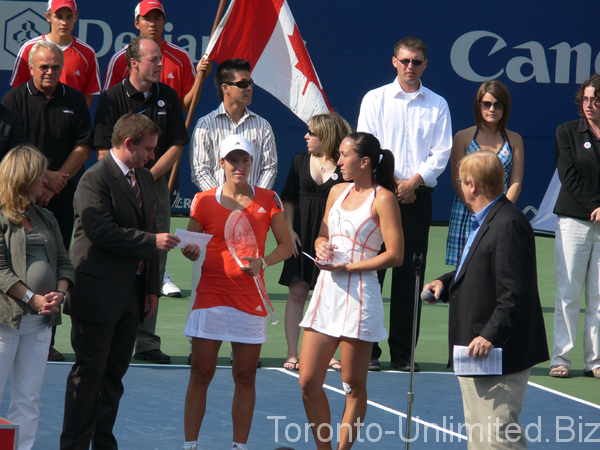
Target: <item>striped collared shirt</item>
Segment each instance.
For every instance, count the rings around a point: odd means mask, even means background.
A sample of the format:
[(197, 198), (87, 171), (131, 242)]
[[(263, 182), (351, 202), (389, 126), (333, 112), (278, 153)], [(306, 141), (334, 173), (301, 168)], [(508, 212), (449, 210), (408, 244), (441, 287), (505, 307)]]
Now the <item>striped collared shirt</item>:
[(225, 184), (225, 174), (219, 163), (219, 145), (224, 138), (233, 134), (242, 134), (252, 143), (254, 156), (251, 172), (248, 180), (249, 184), (272, 190), (277, 174), (277, 151), (272, 127), (266, 120), (247, 109), (238, 123), (234, 122), (222, 103), (218, 109), (199, 119), (193, 131), (190, 154), (190, 166), (192, 170), (192, 180), (201, 192)]

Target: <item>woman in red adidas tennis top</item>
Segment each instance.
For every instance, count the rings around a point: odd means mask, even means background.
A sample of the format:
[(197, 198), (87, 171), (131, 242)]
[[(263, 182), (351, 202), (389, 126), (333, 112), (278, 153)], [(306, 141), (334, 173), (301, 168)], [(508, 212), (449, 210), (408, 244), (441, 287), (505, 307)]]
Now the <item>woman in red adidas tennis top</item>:
[[(291, 241), (285, 220), (281, 201), (275, 192), (249, 185), (247, 181), (252, 163), (252, 146), (246, 138), (240, 135), (231, 135), (222, 141), (220, 148), (220, 164), (226, 175), (226, 183), (222, 186), (196, 194), (192, 204), (188, 230), (214, 235), (207, 246), (195, 303), (184, 333), (192, 339), (192, 358), (190, 379), (186, 396), (184, 419), (185, 442), (184, 449), (195, 449), (206, 406), (207, 391), (216, 369), (218, 353), (223, 340), (231, 341), (233, 356), (232, 374), (235, 386), (232, 408), (233, 432), (233, 448), (245, 449), (251, 426), (255, 400), (255, 378), (262, 343), (266, 341), (266, 331), (267, 315), (253, 278), (267, 267), (287, 259), (292, 253)], [(260, 254), (264, 255), (266, 236), (271, 227), (278, 245), (271, 253), (259, 258), (246, 257), (247, 265), (240, 269), (227, 248), (224, 236), (225, 223), (231, 212), (240, 209), (249, 219), (256, 236)], [(184, 256), (196, 261), (201, 253), (198, 246), (188, 246), (183, 249)]]

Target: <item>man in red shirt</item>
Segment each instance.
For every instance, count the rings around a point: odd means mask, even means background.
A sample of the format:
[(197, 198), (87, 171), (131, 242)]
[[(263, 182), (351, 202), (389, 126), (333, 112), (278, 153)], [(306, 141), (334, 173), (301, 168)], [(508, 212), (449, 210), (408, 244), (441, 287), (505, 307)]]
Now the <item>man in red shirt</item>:
[(61, 82), (82, 92), (86, 98), (87, 103), (90, 108), (94, 95), (99, 95), (101, 91), (100, 78), (98, 63), (94, 49), (71, 34), (78, 19), (77, 6), (75, 0), (49, 0), (46, 18), (51, 27), (50, 33), (32, 39), (23, 44), (16, 58), (10, 83), (11, 87), (16, 87), (28, 81), (31, 76), (28, 63), (28, 56), (33, 45), (41, 40), (50, 41), (60, 46), (64, 54), (64, 65), (60, 79)]
[[(136, 6), (134, 23), (141, 36), (148, 37), (154, 40), (159, 47), (162, 55), (162, 61), (163, 67), (160, 81), (168, 85), (177, 91), (183, 110), (188, 113), (192, 96), (192, 89), (196, 76), (196, 70), (206, 70), (210, 73), (210, 61), (201, 58), (196, 69), (193, 64), (191, 56), (187, 51), (163, 39), (162, 36), (166, 21), (164, 6), (157, 0), (143, 0)], [(125, 79), (129, 73), (125, 52), (126, 46), (112, 57), (106, 70), (104, 91)]]

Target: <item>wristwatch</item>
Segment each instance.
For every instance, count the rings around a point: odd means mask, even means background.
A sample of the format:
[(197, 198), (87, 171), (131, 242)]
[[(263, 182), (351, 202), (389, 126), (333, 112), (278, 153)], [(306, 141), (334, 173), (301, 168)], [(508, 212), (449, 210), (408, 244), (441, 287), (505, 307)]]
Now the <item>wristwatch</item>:
[(267, 264), (264, 258), (265, 257), (262, 257), (260, 258), (261, 262), (261, 270), (265, 270), (267, 266)]
[(68, 299), (68, 293), (61, 289), (57, 289), (56, 293), (57, 292), (61, 293), (63, 296), (63, 303), (67, 301)]
[(28, 303), (34, 295), (34, 293), (33, 291), (28, 289), (22, 300), (24, 303)]

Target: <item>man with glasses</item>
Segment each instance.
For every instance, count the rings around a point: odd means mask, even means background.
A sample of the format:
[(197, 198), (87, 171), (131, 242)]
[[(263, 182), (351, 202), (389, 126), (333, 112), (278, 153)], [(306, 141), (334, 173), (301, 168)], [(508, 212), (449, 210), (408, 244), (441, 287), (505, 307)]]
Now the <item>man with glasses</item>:
[(27, 82), (29, 78), (28, 56), (34, 44), (41, 41), (52, 42), (60, 46), (64, 53), (65, 64), (60, 78), (62, 83), (79, 90), (85, 95), (88, 107), (92, 105), (93, 95), (99, 95), (101, 90), (98, 63), (94, 49), (86, 43), (72, 35), (73, 29), (78, 19), (77, 6), (75, 0), (49, 0), (46, 19), (50, 26), (50, 33), (36, 37), (23, 44), (16, 58), (10, 83), (13, 88)]
[[(155, 184), (157, 209), (156, 220), (158, 233), (169, 232), (171, 206), (168, 185), (168, 175), (174, 164), (182, 155), (183, 148), (189, 141), (180, 102), (176, 91), (167, 85), (160, 82), (162, 64), (160, 48), (151, 38), (140, 36), (132, 39), (127, 48), (126, 52), (130, 73), (125, 80), (104, 92), (100, 97), (94, 120), (94, 147), (100, 160), (107, 154), (111, 146), (111, 138), (114, 126), (120, 117), (129, 112), (135, 112), (145, 115), (158, 125), (163, 132), (159, 137), (155, 152), (155, 159), (150, 161), (144, 166), (152, 172)], [(153, 314), (144, 320), (138, 331), (134, 358), (160, 364), (167, 364), (171, 362), (170, 357), (160, 350), (160, 338), (155, 332), (157, 314)], [(160, 280), (163, 280), (167, 254), (163, 251), (160, 255)]]
[[(451, 153), (452, 137), (450, 113), (445, 99), (423, 86), (420, 79), (427, 65), (427, 47), (419, 38), (405, 37), (396, 43), (392, 63), (397, 71), (397, 78), (391, 83), (368, 92), (362, 101), (357, 130), (374, 134), (380, 140), (382, 148), (389, 148), (395, 156), (395, 177), (397, 184), (397, 195), (401, 211), (405, 242), (404, 265), (394, 268), (391, 291), (389, 342), (391, 358), (390, 369), (410, 371), (415, 291), (415, 271), (413, 267), (413, 255), (422, 254), (425, 258), (427, 253), (429, 228), (432, 215), (432, 192), (437, 183), (437, 178), (445, 169)], [(382, 354), (378, 344), (374, 344), (370, 370), (380, 370), (379, 358)], [(416, 326), (418, 335), (420, 312), (419, 306)], [(385, 273), (379, 274), (382, 285)], [(423, 274), (425, 270), (425, 259), (422, 265)], [(415, 372), (420, 369), (415, 363)]]
[[(32, 46), (24, 46), (19, 55), (27, 54), (29, 81), (21, 84), (12, 83), (15, 87), (5, 95), (3, 102), (6, 106), (20, 114), (24, 122), (26, 141), (36, 146), (50, 161), (46, 175), (48, 179), (48, 185), (44, 187), (44, 195), (38, 202), (53, 212), (59, 224), (65, 248), (69, 249), (74, 222), (73, 213), (73, 195), (84, 165), (90, 154), (91, 134), (91, 121), (88, 108), (91, 102), (91, 95), (88, 102), (81, 91), (81, 86), (71, 84), (70, 76), (64, 76), (65, 54), (60, 46), (45, 38), (37, 40)], [(54, 346), (56, 327), (53, 327), (48, 359), (52, 361), (64, 361), (64, 356)], [(66, 7), (56, 8), (57, 2), (49, 6), (48, 19), (54, 7), (58, 14), (65, 14), (71, 10)], [(74, 50), (68, 46), (66, 55), (70, 55)]]
[[(458, 167), (462, 197), (472, 213), (470, 220), (472, 229), (456, 269), (427, 284), (425, 288), (434, 295), (427, 303), (433, 304), (440, 300), (449, 303), (448, 345), (449, 351), (449, 365), (457, 375), (462, 394), (468, 449), (526, 449), (528, 434), (519, 422), (532, 366), (549, 359), (544, 320), (537, 284), (536, 253), (534, 232), (527, 218), (504, 194), (504, 168), (496, 153), (488, 150), (479, 150), (462, 157)], [(474, 375), (472, 367), (480, 361), (496, 356), (500, 363), (491, 371), (482, 370), (482, 375)], [(461, 359), (461, 346), (466, 355)]]
[(63, 50), (54, 43), (41, 40), (34, 45), (28, 55), (31, 78), (27, 82), (7, 92), (2, 101), (3, 105), (19, 114), (24, 123), (26, 141), (40, 150), (50, 160), (46, 175), (48, 183), (43, 189), (43, 195), (38, 199), (38, 203), (52, 211), (58, 221), (65, 248), (69, 249), (74, 223), (73, 198), (76, 186), (76, 176), (90, 155), (91, 131), (91, 121), (85, 97), (81, 92), (60, 82), (64, 61)]

